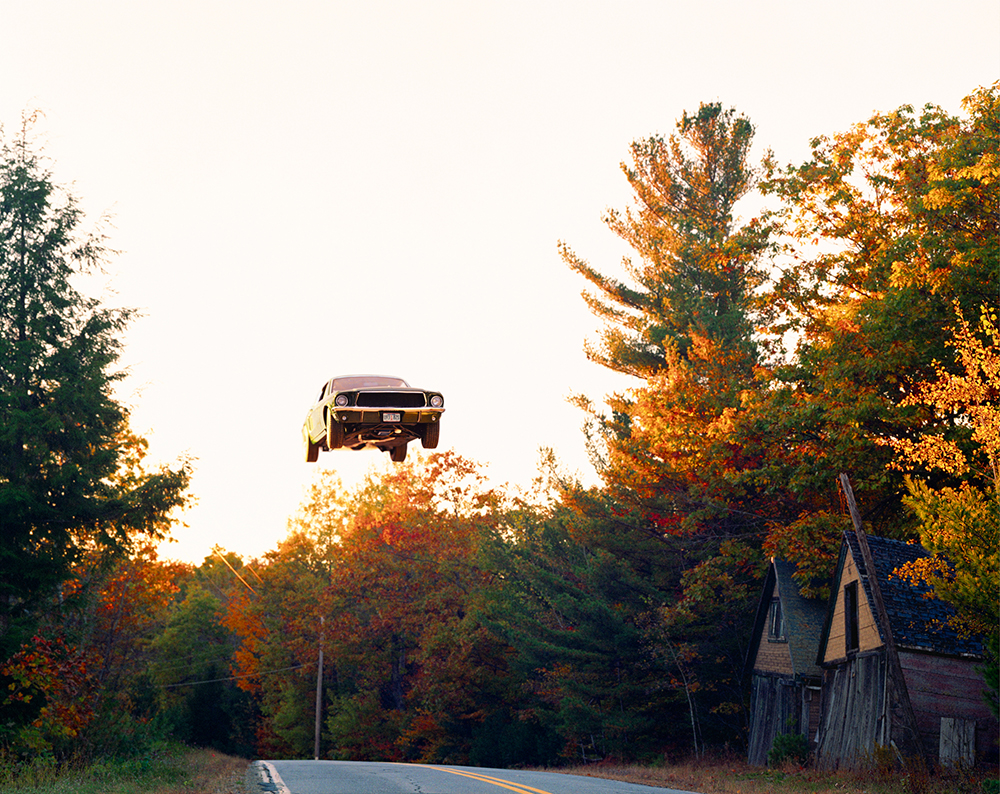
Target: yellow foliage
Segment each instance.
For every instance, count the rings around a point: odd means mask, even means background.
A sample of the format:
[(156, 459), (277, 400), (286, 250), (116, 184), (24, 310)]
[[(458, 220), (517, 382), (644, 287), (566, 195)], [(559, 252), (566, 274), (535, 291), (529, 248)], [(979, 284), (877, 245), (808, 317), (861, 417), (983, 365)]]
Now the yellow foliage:
[[(903, 404), (931, 406), (944, 416), (952, 416), (972, 430), (972, 439), (982, 457), (970, 460), (954, 442), (937, 434), (927, 434), (915, 441), (899, 440), (891, 442), (899, 455), (894, 465), (904, 470), (920, 466), (939, 469), (961, 479), (973, 474), (992, 484), (992, 493), (964, 481), (959, 488), (931, 489), (925, 482), (906, 478), (909, 495), (905, 501), (914, 511), (920, 523), (921, 543), (933, 556), (902, 566), (895, 574), (914, 582), (925, 581), (931, 585), (936, 596), (954, 605), (958, 611), (957, 624), (977, 634), (996, 634), (996, 616), (1000, 607), (1000, 339), (995, 311), (983, 307), (977, 335), (956, 306), (957, 325), (952, 342), (962, 373), (951, 373), (935, 361), (936, 379), (920, 384)], [(975, 462), (985, 458), (986, 470), (976, 470)]]
[[(975, 473), (993, 480), (994, 486), (1000, 488), (1000, 339), (995, 312), (983, 306), (979, 326), (982, 338), (971, 329), (956, 302), (957, 326), (951, 345), (956, 349), (956, 358), (964, 371), (963, 375), (950, 373), (939, 362), (935, 362), (936, 380), (922, 383), (903, 401), (903, 405), (929, 405), (945, 415), (954, 415), (972, 428), (972, 439), (986, 456), (989, 471)], [(957, 444), (938, 435), (927, 434), (915, 441), (899, 439), (890, 442), (899, 454), (896, 464), (898, 468), (910, 469), (918, 465), (940, 469), (959, 478), (969, 473), (971, 464)]]

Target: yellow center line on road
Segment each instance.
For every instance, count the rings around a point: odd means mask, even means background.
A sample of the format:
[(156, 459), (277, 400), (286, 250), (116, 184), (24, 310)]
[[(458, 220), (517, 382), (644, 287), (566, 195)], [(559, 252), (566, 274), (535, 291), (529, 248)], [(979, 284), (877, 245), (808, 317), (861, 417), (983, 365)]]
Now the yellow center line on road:
[(550, 794), (550, 792), (522, 784), (515, 783), (511, 781), (482, 774), (463, 770), (452, 769), (447, 767), (424, 765), (428, 768), (440, 771), (467, 777), (485, 782), (523, 794)]

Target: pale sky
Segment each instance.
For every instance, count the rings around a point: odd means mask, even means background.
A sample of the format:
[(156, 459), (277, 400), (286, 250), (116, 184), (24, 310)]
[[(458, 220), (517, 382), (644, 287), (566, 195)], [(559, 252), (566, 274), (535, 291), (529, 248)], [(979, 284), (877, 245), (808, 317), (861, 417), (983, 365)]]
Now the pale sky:
[(215, 544), (248, 557), (274, 549), (316, 469), (335, 467), (348, 486), (389, 459), (377, 451), (321, 453), (318, 465), (304, 463), (300, 424), (321, 383), (335, 374), (370, 372), (396, 375), (446, 394), (440, 443), (482, 463), (495, 482), (527, 486), (536, 475), (539, 447), (553, 447), (566, 469), (594, 482), (585, 451), (581, 413), (566, 400), (575, 391), (599, 399), (625, 382), (586, 360), (582, 346), (599, 329), (579, 295), (585, 284), (560, 261), (556, 243), (563, 239), (600, 270), (612, 271), (627, 250), (600, 221), (606, 209), (627, 207), (632, 197), (619, 167), (632, 140), (671, 132), (679, 115), (712, 100), (736, 107), (756, 124), (758, 154), (771, 147), (781, 161), (801, 161), (813, 135), (832, 134), (879, 111), (931, 102), (957, 113), (962, 97), (1000, 77), (1000, 5), (995, 0), (795, 2), (558, 2), (233, 0), (3, 0), (0, 17), (0, 122), (12, 136), (25, 109), (44, 111), (38, 128), (58, 182), (72, 185), (92, 223), (108, 211), (113, 217), (109, 304), (139, 307), (146, 315), (129, 329), (124, 360), (131, 374), (121, 398), (133, 407), (133, 428), (148, 437), (155, 460), (196, 457), (192, 491), (199, 504), (186, 512), (163, 556), (201, 562)]

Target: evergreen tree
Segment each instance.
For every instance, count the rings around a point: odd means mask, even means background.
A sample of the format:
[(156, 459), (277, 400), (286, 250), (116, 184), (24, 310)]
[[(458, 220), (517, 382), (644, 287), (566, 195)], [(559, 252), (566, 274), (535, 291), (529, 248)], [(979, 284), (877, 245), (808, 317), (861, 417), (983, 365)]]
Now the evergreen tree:
[(563, 754), (570, 759), (631, 758), (658, 751), (678, 733), (672, 729), (683, 715), (675, 698), (658, 686), (665, 673), (648, 651), (643, 637), (653, 608), (662, 598), (649, 579), (636, 574), (627, 561), (576, 537), (575, 516), (561, 507), (550, 512), (525, 507), (510, 514), (511, 523), (496, 534), (487, 552), (490, 566), (498, 571), (497, 585), (483, 607), (485, 624), (516, 651), (513, 666), (524, 686), (519, 707), (525, 720), (534, 720), (561, 739)]
[(756, 173), (749, 159), (754, 130), (749, 120), (715, 102), (683, 115), (670, 139), (652, 138), (632, 144), (632, 167), (622, 166), (636, 196), (635, 208), (609, 214), (605, 223), (637, 253), (640, 261), (623, 263), (631, 284), (602, 275), (563, 246), (564, 260), (596, 287), (600, 297), (586, 296), (593, 311), (605, 322), (600, 349), (587, 351), (599, 364), (643, 380), (627, 392), (606, 397), (612, 417), (596, 417), (602, 432), (604, 458), (596, 461), (605, 483), (604, 498), (612, 502), (602, 539), (620, 532), (636, 548), (657, 537), (661, 548), (649, 555), (657, 570), (659, 602), (648, 616), (642, 643), (647, 658), (658, 659), (671, 673), (663, 678), (679, 713), (671, 725), (685, 728), (687, 746), (700, 753), (702, 743), (739, 730), (741, 699), (738, 680), (758, 576), (759, 546), (764, 530), (757, 487), (746, 481), (735, 487), (732, 475), (750, 464), (729, 438), (762, 357), (753, 333), (754, 293), (763, 281), (759, 262), (769, 249), (770, 228), (759, 220), (739, 226), (735, 205), (754, 188)]
[(128, 431), (126, 408), (115, 400), (112, 389), (123, 374), (114, 368), (121, 352), (120, 336), (134, 312), (109, 308), (77, 291), (73, 278), (100, 267), (110, 253), (103, 235), (80, 233), (82, 214), (74, 197), (58, 189), (29, 140), (30, 118), (12, 143), (0, 137), (0, 539), (0, 658), (6, 658), (22, 643), (40, 600), (52, 595), (86, 547), (101, 547), (116, 555), (129, 552), (138, 536), (161, 537), (166, 530), (168, 511), (183, 503), (188, 477), (187, 465), (151, 473), (129, 466), (137, 440)]
[[(739, 465), (738, 454), (724, 439), (733, 414), (740, 407), (742, 393), (752, 387), (759, 356), (751, 325), (752, 294), (763, 278), (758, 263), (768, 246), (769, 229), (757, 221), (738, 227), (734, 206), (754, 186), (755, 172), (748, 158), (755, 129), (747, 118), (717, 104), (703, 104), (695, 114), (683, 114), (670, 138), (655, 137), (632, 143), (632, 166), (622, 166), (635, 194), (635, 207), (623, 213), (612, 211), (604, 221), (637, 252), (641, 263), (624, 262), (631, 284), (602, 275), (563, 245), (564, 260), (598, 289), (600, 296), (585, 296), (595, 313), (605, 321), (600, 349), (588, 349), (592, 359), (613, 370), (635, 376), (645, 382), (626, 393), (607, 396), (611, 417), (596, 417), (606, 443), (605, 456), (596, 461), (612, 497), (644, 515), (650, 524), (667, 531), (697, 529), (704, 520), (737, 526), (717, 530), (715, 535), (746, 534), (745, 518), (754, 494), (731, 494), (719, 472)], [(738, 515), (726, 509), (729, 499), (740, 502)], [(582, 407), (595, 412), (589, 402), (581, 398)]]
[(748, 315), (750, 292), (759, 277), (754, 263), (766, 241), (766, 234), (754, 224), (737, 230), (733, 207), (754, 185), (754, 172), (748, 160), (754, 129), (748, 118), (716, 103), (702, 104), (696, 114), (684, 114), (677, 124), (677, 133), (665, 139), (657, 135), (631, 144), (632, 165), (621, 166), (635, 193), (635, 207), (624, 212), (610, 211), (604, 222), (639, 255), (640, 261), (627, 260), (622, 264), (633, 284), (600, 274), (564, 244), (559, 247), (566, 263), (595, 286), (600, 296), (584, 295), (595, 315), (607, 321), (599, 349), (587, 348), (591, 358), (611, 369), (645, 379), (665, 368), (672, 347), (685, 357), (692, 346), (692, 333), (712, 339), (725, 348), (739, 348), (749, 355), (753, 352)]

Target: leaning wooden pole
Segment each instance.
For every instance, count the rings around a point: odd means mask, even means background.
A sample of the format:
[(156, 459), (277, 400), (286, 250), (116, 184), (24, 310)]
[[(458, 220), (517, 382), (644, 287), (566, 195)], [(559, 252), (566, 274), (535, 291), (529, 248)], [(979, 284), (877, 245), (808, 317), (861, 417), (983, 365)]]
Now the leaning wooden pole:
[(884, 716), (889, 721), (888, 736), (904, 759), (916, 759), (925, 767), (927, 761), (899, 658), (876, 570), (873, 556), (870, 549), (847, 473), (840, 473), (840, 483), (850, 514), (866, 571), (873, 604), (882, 633), (886, 650), (888, 711)]

